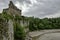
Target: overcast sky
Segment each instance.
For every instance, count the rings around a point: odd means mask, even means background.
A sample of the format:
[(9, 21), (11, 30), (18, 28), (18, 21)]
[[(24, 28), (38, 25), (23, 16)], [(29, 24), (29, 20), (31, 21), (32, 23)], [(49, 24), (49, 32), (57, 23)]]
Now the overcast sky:
[[(32, 16), (42, 18), (49, 17), (47, 18), (56, 17), (60, 17), (60, 0), (12, 0), (15, 5), (16, 6), (20, 9), (22, 10), (22, 15), (27, 16)], [(7, 8), (10, 0), (0, 0), (0, 11), (1, 13), (2, 9)]]

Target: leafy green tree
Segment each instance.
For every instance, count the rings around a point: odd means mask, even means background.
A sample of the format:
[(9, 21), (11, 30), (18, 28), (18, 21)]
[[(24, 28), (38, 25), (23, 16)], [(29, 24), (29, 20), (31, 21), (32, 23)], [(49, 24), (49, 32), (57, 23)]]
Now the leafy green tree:
[(21, 27), (19, 23), (15, 22), (14, 25), (14, 39), (17, 40), (25, 40), (25, 32), (23, 27), (22, 26)]

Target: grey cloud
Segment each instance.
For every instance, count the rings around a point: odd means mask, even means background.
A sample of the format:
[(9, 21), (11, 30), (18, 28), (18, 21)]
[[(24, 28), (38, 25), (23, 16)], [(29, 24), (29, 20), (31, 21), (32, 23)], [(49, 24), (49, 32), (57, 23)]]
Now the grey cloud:
[[(39, 3), (31, 4), (31, 1), (30, 0), (12, 0), (14, 3), (15, 5), (16, 1), (17, 1), (21, 4), (23, 5), (26, 4), (26, 8), (29, 7), (29, 9), (26, 9), (28, 12), (21, 13), (25, 16), (33, 16), (41, 18), (45, 18), (43, 17), (48, 16), (49, 18), (49, 15), (53, 15), (54, 17), (54, 14), (58, 13), (60, 10), (60, 0), (35, 0)], [(5, 0), (0, 0), (0, 2), (4, 3), (4, 6), (3, 4), (1, 5), (0, 3), (0, 7), (1, 9), (0, 10), (5, 7), (7, 7), (8, 4), (10, 0), (6, 1), (7, 0), (3, 1)], [(28, 6), (31, 5), (33, 6)], [(23, 10), (22, 9), (22, 11), (23, 11)]]
[[(44, 3), (44, 5), (40, 6), (42, 5), (37, 5), (36, 7), (38, 8), (33, 8), (35, 7), (34, 5), (32, 9), (29, 10), (32, 10), (27, 13), (26, 14), (27, 16), (32, 15), (38, 17), (36, 16), (41, 17), (43, 17), (48, 15), (52, 15), (55, 16), (52, 14), (58, 13), (56, 12), (60, 11), (60, 0), (49, 0), (45, 1), (40, 1)], [(42, 14), (39, 12), (44, 12), (44, 14)]]
[(8, 0), (0, 0), (0, 11), (1, 13), (3, 9), (8, 7), (8, 4), (10, 0), (6, 1)]

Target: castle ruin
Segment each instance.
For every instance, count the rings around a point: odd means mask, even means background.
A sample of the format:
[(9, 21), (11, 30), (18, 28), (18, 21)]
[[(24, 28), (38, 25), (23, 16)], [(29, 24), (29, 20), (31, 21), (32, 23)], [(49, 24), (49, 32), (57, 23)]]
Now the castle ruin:
[[(1, 17), (3, 16), (0, 14), (0, 40), (14, 40), (14, 29), (13, 22), (14, 20), (9, 19), (9, 21), (8, 21)], [(16, 7), (13, 3), (14, 2), (10, 1), (9, 6), (8, 8), (4, 9), (3, 8), (3, 12), (5, 12), (10, 15), (14, 17), (17, 15), (18, 16), (22, 18), (23, 19), (18, 21), (21, 26), (28, 26), (29, 23), (28, 20), (24, 20), (25, 17), (21, 15), (21, 10)], [(25, 28), (25, 32), (29, 31), (28, 27), (26, 30)], [(2, 27), (1, 28), (1, 26), (2, 26)]]

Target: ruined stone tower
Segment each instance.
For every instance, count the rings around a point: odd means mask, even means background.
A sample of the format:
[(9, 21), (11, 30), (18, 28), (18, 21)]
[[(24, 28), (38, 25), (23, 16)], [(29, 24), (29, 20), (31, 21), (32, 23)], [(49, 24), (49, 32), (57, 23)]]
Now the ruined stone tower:
[[(14, 31), (13, 22), (10, 18), (8, 22), (6, 22), (7, 24), (7, 34), (5, 34), (9, 37), (7, 37), (3, 35), (2, 34), (2, 39), (0, 40), (14, 40)], [(14, 5), (12, 1), (10, 1), (9, 6), (8, 8), (4, 9), (3, 8), (3, 12), (5, 12), (10, 15), (15, 16), (16, 15), (21, 16), (21, 10), (20, 10)], [(5, 31), (5, 33), (6, 33), (6, 32)]]
[[(14, 40), (14, 29), (13, 22), (10, 18), (8, 22), (6, 22), (7, 24), (7, 34), (4, 35), (2, 37), (4, 38), (1, 40)], [(10, 1), (9, 6), (9, 8), (5, 9), (3, 9), (3, 12), (7, 12), (6, 13), (13, 16), (18, 15), (20, 16), (21, 14), (21, 10), (17, 9), (16, 5), (15, 7), (12, 1)], [(8, 36), (6, 37), (5, 35), (6, 35)], [(6, 29), (6, 28), (5, 27), (5, 29)], [(6, 33), (6, 32), (5, 31), (5, 33)]]
[[(23, 26), (24, 27), (27, 26), (29, 23), (24, 16), (21, 15), (21, 10), (19, 9), (13, 3), (12, 1), (10, 1), (9, 6), (8, 8), (5, 9), (3, 9), (3, 12), (6, 12), (8, 14), (12, 16), (15, 17), (17, 15), (22, 18), (19, 22), (21, 26)], [(14, 40), (14, 26), (13, 26), (14, 20), (9, 19), (8, 22), (6, 20), (4, 20), (5, 22), (3, 22), (6, 26), (3, 26), (4, 29), (8, 29), (5, 31), (5, 30), (3, 30), (3, 33), (1, 33), (2, 31), (0, 32), (0, 34), (2, 34), (2, 35), (0, 35), (1, 38), (0, 38), (0, 40)], [(25, 30), (26, 33), (30, 30), (27, 28)], [(4, 36), (3, 34), (5, 34)], [(7, 27), (5, 28), (5, 27)], [(4, 33), (4, 32), (6, 32)], [(1, 16), (0, 17), (1, 17)], [(1, 22), (1, 21), (0, 21)], [(18, 22), (18, 21), (17, 21)], [(1, 23), (2, 24), (2, 23)], [(5, 23), (6, 23), (6, 24)], [(6, 37), (7, 36), (7, 37)]]
[(9, 6), (9, 8), (5, 9), (3, 9), (3, 12), (7, 12), (9, 14), (14, 16), (17, 15), (21, 16), (21, 10), (16, 7), (13, 3), (14, 2), (10, 1)]

